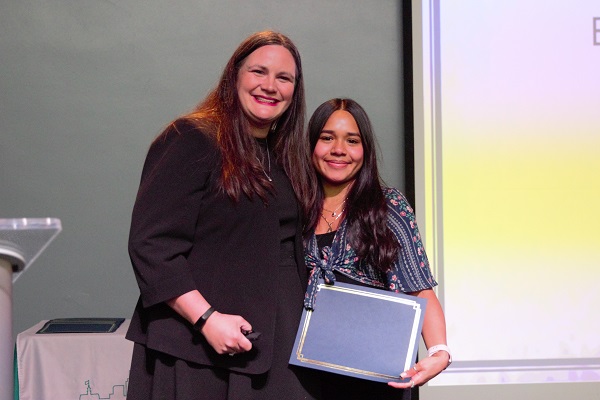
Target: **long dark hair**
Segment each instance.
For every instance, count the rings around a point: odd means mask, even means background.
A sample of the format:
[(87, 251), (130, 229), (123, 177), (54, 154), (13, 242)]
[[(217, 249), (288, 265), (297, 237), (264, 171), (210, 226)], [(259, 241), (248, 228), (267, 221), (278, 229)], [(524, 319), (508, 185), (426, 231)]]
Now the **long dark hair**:
[(273, 149), (276, 155), (276, 160), (284, 169), (291, 181), (297, 197), (306, 211), (306, 199), (310, 199), (310, 182), (307, 174), (297, 173), (311, 169), (308, 147), (303, 134), (305, 113), (305, 98), (301, 60), (299, 52), (293, 42), (285, 35), (272, 31), (264, 31), (252, 34), (241, 43), (230, 58), (217, 85), (197, 107), (194, 111), (183, 117), (209, 133), (215, 136), (222, 156), (221, 187), (231, 198), (237, 201), (242, 194), (251, 198), (256, 193), (264, 202), (272, 185), (266, 178), (257, 157), (259, 150), (250, 130), (250, 125), (241, 108), (237, 91), (238, 73), (246, 57), (259, 48), (268, 45), (280, 45), (287, 49), (293, 57), (296, 65), (295, 86), (290, 106), (273, 125), (268, 137), (269, 147)]
[[(342, 110), (349, 112), (354, 118), (359, 128), (362, 142), (364, 156), (363, 165), (357, 174), (349, 192), (346, 203), (346, 218), (348, 229), (348, 236), (354, 249), (359, 257), (371, 265), (383, 271), (389, 270), (398, 256), (399, 244), (387, 224), (387, 203), (383, 193), (381, 181), (378, 170), (377, 164), (376, 143), (371, 123), (365, 110), (354, 100), (345, 98), (335, 98), (325, 102), (316, 109), (309, 121), (308, 131), (311, 153), (313, 152), (324, 126), (329, 118), (335, 111)], [(318, 224), (325, 196), (322, 185), (318, 185), (316, 199), (307, 216), (309, 230), (313, 231)]]

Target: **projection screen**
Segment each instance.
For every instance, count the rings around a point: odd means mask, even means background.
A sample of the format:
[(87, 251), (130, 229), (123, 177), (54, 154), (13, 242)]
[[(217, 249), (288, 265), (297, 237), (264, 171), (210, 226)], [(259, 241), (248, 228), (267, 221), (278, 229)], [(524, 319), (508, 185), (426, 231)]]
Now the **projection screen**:
[(456, 362), (429, 385), (450, 385), (600, 381), (600, 290), (596, 289), (600, 280), (600, 23), (600, 6), (596, 0), (580, 0), (568, 3), (528, 0), (487, 1), (467, 0), (447, 2), (422, 1), (421, 30), (415, 33), (415, 135), (416, 209), (430, 259), (441, 284), (439, 294), (446, 313), (449, 343)]

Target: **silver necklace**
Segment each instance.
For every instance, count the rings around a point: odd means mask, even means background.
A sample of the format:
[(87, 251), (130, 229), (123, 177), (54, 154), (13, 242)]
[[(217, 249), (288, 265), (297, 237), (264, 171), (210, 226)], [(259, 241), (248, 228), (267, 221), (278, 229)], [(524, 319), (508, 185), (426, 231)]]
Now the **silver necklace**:
[[(333, 231), (333, 225), (341, 216), (344, 212), (345, 210), (345, 206), (339, 213), (334, 215), (334, 213), (332, 213), (333, 218), (334, 217), (333, 221), (330, 222), (325, 216), (322, 212), (320, 216), (324, 219), (328, 226), (327, 234)], [(325, 210), (328, 211), (330, 210)]]
[(338, 215), (337, 210), (339, 210), (345, 203), (347, 198), (345, 198), (341, 204), (336, 207), (333, 211), (326, 209), (323, 206), (323, 210), (331, 213), (331, 217), (339, 217), (344, 210), (342, 210)]
[[(257, 161), (258, 161), (265, 176), (269, 182), (272, 182), (273, 181), (269, 174), (265, 171), (262, 161), (256, 156)], [(268, 146), (267, 146), (266, 150), (268, 162), (268, 169), (269, 173), (271, 173), (270, 156)]]

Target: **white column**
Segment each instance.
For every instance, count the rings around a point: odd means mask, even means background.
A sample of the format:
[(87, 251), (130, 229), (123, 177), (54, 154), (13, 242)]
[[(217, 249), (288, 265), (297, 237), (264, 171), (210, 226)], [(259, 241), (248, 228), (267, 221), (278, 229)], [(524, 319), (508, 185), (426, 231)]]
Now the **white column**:
[(12, 264), (7, 260), (3, 259), (0, 253), (0, 399), (13, 399), (13, 363), (14, 351), (12, 313)]

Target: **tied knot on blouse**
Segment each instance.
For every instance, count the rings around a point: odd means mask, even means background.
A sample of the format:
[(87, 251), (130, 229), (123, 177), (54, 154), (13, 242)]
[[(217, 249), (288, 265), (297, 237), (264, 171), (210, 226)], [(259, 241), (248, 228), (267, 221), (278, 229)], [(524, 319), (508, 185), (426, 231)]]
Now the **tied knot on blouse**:
[(341, 224), (334, 236), (331, 246), (324, 246), (320, 250), (315, 233), (305, 242), (305, 261), (307, 268), (311, 269), (304, 301), (304, 307), (308, 310), (314, 310), (319, 283), (323, 282), (328, 285), (334, 285), (336, 280), (334, 270), (341, 272), (348, 268), (353, 266), (358, 260), (354, 251), (347, 241), (347, 222), (345, 219)]
[(335, 284), (335, 275), (333, 271), (336, 266), (341, 266), (342, 261), (342, 257), (335, 257), (335, 254), (330, 246), (326, 246), (321, 250), (322, 258), (317, 257), (313, 252), (307, 253), (305, 259), (307, 267), (311, 269), (311, 271), (308, 282), (307, 291), (305, 295), (304, 306), (307, 310), (314, 310), (314, 306), (318, 289), (318, 285), (320, 281), (324, 281), (325, 284), (330, 285)]

